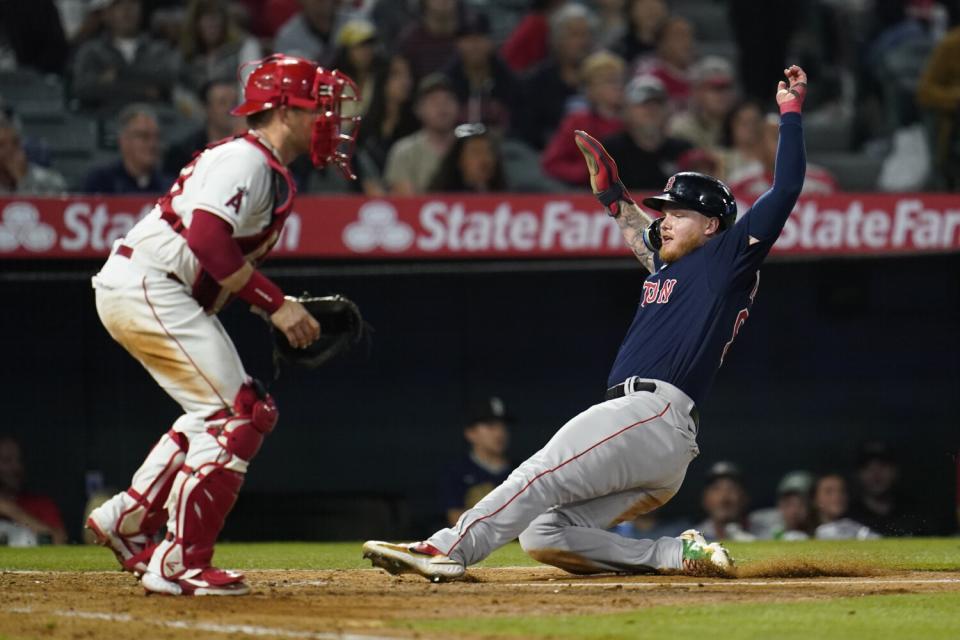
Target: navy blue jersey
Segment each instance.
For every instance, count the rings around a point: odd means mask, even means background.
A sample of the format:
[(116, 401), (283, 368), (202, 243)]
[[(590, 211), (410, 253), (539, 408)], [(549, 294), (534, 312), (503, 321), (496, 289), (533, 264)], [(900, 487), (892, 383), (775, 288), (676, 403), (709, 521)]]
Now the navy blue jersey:
[[(699, 405), (705, 398), (724, 357), (747, 317), (759, 284), (759, 268), (786, 222), (802, 187), (805, 170), (805, 157), (800, 114), (787, 113), (782, 118), (773, 185), (736, 224), (674, 263), (664, 265), (655, 257), (656, 271), (645, 280), (639, 308), (621, 346), (608, 379), (608, 386), (613, 386), (632, 376), (662, 380), (679, 387)], [(750, 245), (750, 236), (760, 241)]]
[(493, 471), (475, 461), (471, 455), (464, 455), (445, 470), (441, 490), (441, 498), (443, 510), (456, 509), (465, 510), (471, 508), (491, 491), (502, 483), (509, 475), (513, 468), (510, 464), (501, 470)]

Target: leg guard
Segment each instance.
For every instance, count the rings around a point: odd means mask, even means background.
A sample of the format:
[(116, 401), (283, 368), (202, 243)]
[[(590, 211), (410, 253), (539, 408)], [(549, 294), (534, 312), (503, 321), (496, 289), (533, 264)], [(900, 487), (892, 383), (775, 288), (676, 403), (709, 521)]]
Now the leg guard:
[(187, 436), (172, 429), (158, 441), (134, 476), (130, 488), (110, 499), (91, 513), (86, 525), (96, 534), (100, 543), (112, 549), (125, 570), (142, 573), (155, 546), (154, 537), (167, 519), (166, 503), (176, 474), (185, 461), (188, 444)]
[(192, 438), (185, 463), (176, 476), (168, 503), (170, 516), (167, 535), (151, 559), (149, 571), (169, 581), (186, 581), (210, 566), (214, 545), (242, 485), (249, 461), (256, 455), (266, 434), (274, 428), (278, 415), (273, 399), (255, 383), (242, 386), (231, 412), (219, 412), (207, 420), (207, 431)]

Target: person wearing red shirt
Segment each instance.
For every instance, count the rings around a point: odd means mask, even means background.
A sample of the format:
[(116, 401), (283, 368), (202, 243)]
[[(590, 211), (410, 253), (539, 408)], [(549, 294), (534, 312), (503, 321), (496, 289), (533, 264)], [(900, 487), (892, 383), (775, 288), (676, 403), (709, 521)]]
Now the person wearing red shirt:
[(691, 92), (691, 82), (688, 74), (695, 57), (694, 29), (689, 21), (681, 17), (672, 17), (663, 24), (657, 36), (655, 53), (641, 60), (637, 66), (636, 75), (651, 75), (657, 77), (663, 83), (674, 106), (679, 109), (685, 108)]
[[(12, 523), (11, 532), (16, 532), (15, 537), (8, 534), (11, 544), (30, 545), (46, 541), (56, 544), (62, 544), (68, 541), (60, 512), (54, 501), (46, 496), (25, 493), (22, 490), (25, 471), (21, 456), (21, 449), (17, 440), (10, 436), (0, 435), (0, 525), (5, 519)], [(1, 536), (6, 527), (1, 527), (0, 532)]]
[(565, 0), (534, 0), (530, 10), (513, 30), (501, 47), (501, 56), (514, 72), (520, 73), (529, 69), (546, 58), (549, 53), (549, 42), (550, 32), (549, 17), (554, 10), (565, 4)]
[(586, 110), (569, 114), (560, 124), (544, 153), (542, 160), (543, 169), (549, 175), (570, 185), (583, 186), (589, 184), (589, 173), (575, 142), (574, 131), (579, 130), (589, 131), (600, 139), (622, 132), (623, 128), (621, 113), (623, 102), (625, 63), (620, 57), (605, 51), (600, 51), (589, 56), (581, 67), (581, 81), (588, 106)]

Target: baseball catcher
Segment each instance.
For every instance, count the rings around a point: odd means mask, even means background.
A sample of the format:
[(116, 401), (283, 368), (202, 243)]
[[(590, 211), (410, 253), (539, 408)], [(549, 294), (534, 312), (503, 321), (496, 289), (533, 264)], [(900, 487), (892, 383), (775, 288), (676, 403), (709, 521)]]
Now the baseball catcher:
[[(211, 145), (182, 169), (176, 182), (143, 220), (113, 246), (112, 253), (93, 281), (98, 314), (110, 335), (143, 365), (160, 386), (182, 407), (183, 414), (155, 445), (133, 477), (130, 487), (92, 512), (86, 524), (116, 555), (123, 568), (141, 577), (145, 591), (177, 595), (242, 595), (249, 591), (241, 574), (212, 566), (215, 542), (235, 501), (250, 463), (279, 418), (274, 399), (246, 373), (235, 348), (216, 315), (229, 299), (237, 297), (264, 313), (283, 340), (285, 352), (307, 349), (322, 339), (331, 348), (341, 330), (326, 316), (318, 319), (304, 302), (288, 296), (256, 267), (276, 243), (293, 205), (296, 187), (287, 166), (302, 154), (309, 154), (315, 166), (335, 165), (349, 175), (349, 159), (359, 120), (341, 115), (342, 102), (360, 97), (353, 80), (338, 71), (329, 71), (308, 60), (276, 54), (255, 63), (245, 83), (245, 100), (232, 113), (248, 117), (249, 132)], [(167, 532), (159, 544), (154, 540), (165, 523)]]
[(620, 226), (627, 243), (648, 271), (639, 307), (612, 366), (605, 399), (571, 419), (543, 447), (450, 528), (440, 530), (423, 542), (402, 544), (369, 541), (363, 545), (364, 556), (391, 573), (416, 573), (433, 580), (455, 579), (494, 550), (519, 536), (522, 548), (536, 560), (574, 573), (724, 570), (733, 564), (725, 548), (694, 530), (656, 540), (630, 540), (608, 530), (612, 525), (648, 512), (667, 502), (679, 490), (689, 462), (698, 454), (699, 409), (729, 348), (747, 319), (759, 285), (759, 268), (779, 235), (801, 191), (806, 169), (800, 110), (806, 91), (806, 76), (798, 66), (787, 69), (775, 95), (782, 115), (774, 185), (737, 221), (737, 205), (728, 188), (717, 179), (697, 173), (680, 173), (669, 179), (662, 193), (643, 199), (643, 205), (663, 215), (655, 220), (639, 207), (618, 179), (617, 166), (598, 141), (580, 130), (574, 136), (588, 166), (594, 193)]

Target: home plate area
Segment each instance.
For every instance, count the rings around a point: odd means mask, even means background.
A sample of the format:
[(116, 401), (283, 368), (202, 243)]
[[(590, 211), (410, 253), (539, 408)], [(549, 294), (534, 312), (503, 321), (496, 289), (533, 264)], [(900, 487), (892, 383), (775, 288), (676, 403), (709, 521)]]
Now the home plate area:
[(379, 570), (248, 571), (251, 596), (234, 598), (145, 596), (132, 576), (118, 572), (0, 572), (0, 638), (196, 638), (199, 633), (211, 637), (249, 637), (359, 640), (432, 636), (406, 627), (405, 621), (458, 618), (465, 613), (477, 617), (549, 616), (627, 612), (657, 606), (692, 606), (708, 604), (820, 600), (851, 596), (960, 591), (960, 572), (876, 572), (851, 566), (827, 567), (754, 567), (748, 575), (736, 577), (640, 576), (608, 575), (581, 577), (550, 568), (483, 568), (471, 570), (468, 581), (435, 585), (415, 576), (392, 577)]

